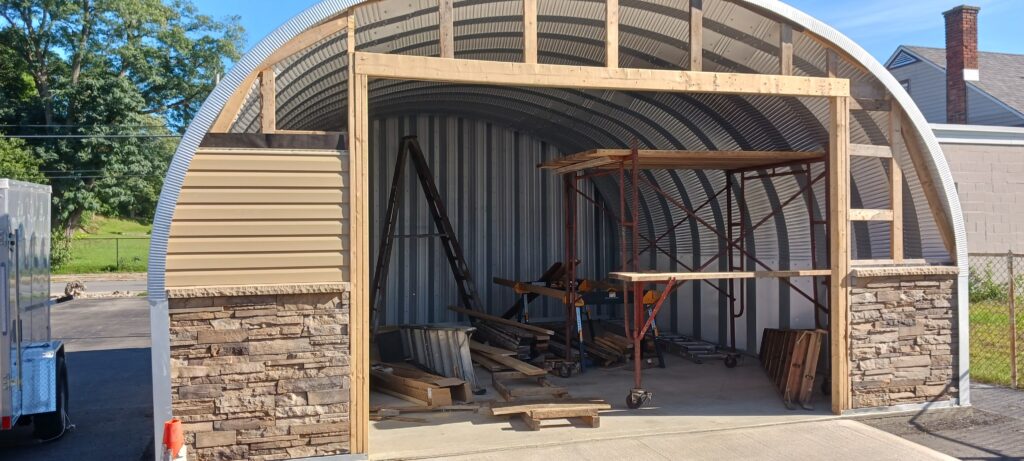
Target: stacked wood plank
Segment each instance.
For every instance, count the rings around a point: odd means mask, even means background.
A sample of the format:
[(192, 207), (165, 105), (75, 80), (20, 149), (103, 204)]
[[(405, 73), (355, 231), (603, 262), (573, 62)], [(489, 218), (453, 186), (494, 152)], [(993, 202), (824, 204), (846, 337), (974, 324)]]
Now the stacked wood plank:
[(473, 395), (470, 385), (464, 381), (456, 378), (449, 378), (431, 374), (423, 371), (411, 365), (402, 363), (376, 363), (371, 369), (371, 389), (426, 407), (435, 408), (451, 406), (454, 401), (467, 402), (473, 402)]
[(515, 352), (517, 357), (522, 360), (527, 360), (547, 352), (550, 338), (554, 333), (550, 330), (527, 324), (458, 307), (449, 307), (450, 310), (463, 314), (473, 319), (473, 325), (477, 330), (472, 337), (480, 342), (487, 343), (493, 346)]
[[(601, 366), (608, 366), (624, 362), (632, 355), (632, 345), (622, 336), (604, 332), (591, 340), (584, 340), (585, 354), (594, 362)], [(573, 351), (565, 351), (565, 337), (557, 332), (548, 346), (553, 353), (574, 361), (578, 361), (578, 350), (579, 342), (576, 338), (572, 340)]]
[(493, 403), (490, 410), (492, 415), (496, 416), (507, 415), (519, 415), (530, 431), (540, 431), (542, 421), (553, 419), (576, 419), (580, 420), (589, 427), (596, 428), (600, 426), (599, 411), (608, 410), (612, 407), (603, 400), (579, 399), (570, 399), (549, 401), (535, 401), (519, 403)]
[(787, 330), (765, 329), (760, 348), (760, 359), (771, 381), (779, 391), (787, 408), (794, 409), (796, 403), (807, 409), (812, 409), (813, 388), (820, 349), (826, 332), (822, 330)]

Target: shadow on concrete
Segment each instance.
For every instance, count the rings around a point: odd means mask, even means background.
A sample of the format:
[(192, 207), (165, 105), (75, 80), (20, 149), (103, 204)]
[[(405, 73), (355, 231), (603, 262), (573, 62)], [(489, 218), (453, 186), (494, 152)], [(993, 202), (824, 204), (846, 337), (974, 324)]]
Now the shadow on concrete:
[(140, 459), (152, 443), (152, 414), (151, 361), (149, 348), (131, 348), (67, 353), (70, 390), (69, 416), (75, 427), (58, 440), (42, 443), (31, 438), (31, 427), (19, 427), (12, 431), (0, 433), (0, 458), (6, 461), (126, 460), (131, 461)]

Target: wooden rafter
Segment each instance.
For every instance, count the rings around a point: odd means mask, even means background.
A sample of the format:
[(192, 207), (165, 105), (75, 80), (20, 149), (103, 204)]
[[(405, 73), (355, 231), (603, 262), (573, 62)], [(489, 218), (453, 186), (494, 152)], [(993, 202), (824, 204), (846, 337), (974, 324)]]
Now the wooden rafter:
[[(726, 170), (759, 167), (765, 167), (797, 161), (823, 160), (824, 154), (820, 152), (764, 151), (695, 151), (673, 150), (640, 150), (638, 153), (640, 169), (678, 169), (707, 170)], [(542, 169), (551, 169), (560, 174), (591, 169), (601, 169), (616, 168), (619, 162), (630, 155), (630, 150), (622, 149), (596, 149), (566, 156), (538, 165)]]
[[(901, 109), (897, 111), (900, 118), (900, 133), (913, 164), (935, 222), (946, 249), (955, 264), (957, 257), (955, 234), (950, 219), (940, 198), (940, 187), (933, 181), (931, 172), (925, 160), (926, 150), (913, 131), (909, 132), (907, 127), (913, 127), (912, 121)], [(897, 116), (897, 112), (893, 112), (893, 116)]]
[(258, 70), (249, 75), (242, 83), (226, 103), (210, 131), (214, 133), (223, 133), (228, 131), (238, 115), (240, 109), (253, 85), (266, 68), (271, 68), (280, 61), (329, 37), (345, 30), (348, 22), (348, 15), (331, 20), (307, 30), (286, 43), (279, 48), (260, 65)]
[(689, 45), (690, 63), (690, 71), (699, 72), (703, 70), (703, 0), (690, 0), (690, 41)]
[(683, 71), (625, 68), (609, 68), (544, 64), (532, 64), (461, 59), (449, 60), (420, 56), (358, 52), (355, 56), (358, 72), (372, 78), (509, 86), (586, 89), (629, 91), (646, 91), (820, 97), (849, 97), (849, 80), (814, 77)]

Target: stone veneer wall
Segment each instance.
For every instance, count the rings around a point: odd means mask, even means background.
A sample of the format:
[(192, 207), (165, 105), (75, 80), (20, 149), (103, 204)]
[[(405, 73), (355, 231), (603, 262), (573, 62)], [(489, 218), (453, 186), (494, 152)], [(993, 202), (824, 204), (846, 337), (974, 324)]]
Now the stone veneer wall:
[[(903, 275), (888, 275), (884, 271), (852, 278), (851, 285), (850, 321), (851, 325), (850, 364), (853, 409), (951, 400), (958, 396), (957, 355), (956, 274), (913, 275), (913, 270)], [(942, 272), (933, 270), (924, 273)]]
[(183, 421), (190, 460), (278, 460), (349, 453), (349, 293), (347, 284), (319, 284), (304, 286), (181, 289), (169, 294), (173, 415)]

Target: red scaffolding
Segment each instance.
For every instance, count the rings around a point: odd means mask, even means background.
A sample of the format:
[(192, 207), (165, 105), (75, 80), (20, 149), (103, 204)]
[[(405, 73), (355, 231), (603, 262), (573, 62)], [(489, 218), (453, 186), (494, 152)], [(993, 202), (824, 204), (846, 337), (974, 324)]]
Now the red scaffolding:
[[(731, 152), (638, 150), (635, 146), (629, 150), (613, 149), (593, 150), (565, 157), (539, 166), (562, 175), (564, 187), (565, 235), (565, 261), (576, 261), (578, 256), (577, 200), (581, 197), (616, 219), (620, 230), (620, 269), (608, 276), (622, 283), (624, 298), (623, 322), (626, 335), (633, 344), (634, 385), (627, 397), (628, 407), (638, 408), (650, 399), (651, 394), (642, 387), (642, 343), (670, 294), (688, 281), (704, 282), (729, 300), (729, 353), (726, 364), (734, 366), (736, 355), (736, 320), (746, 314), (746, 279), (777, 278), (813, 304), (816, 326), (827, 329), (827, 294), (819, 295), (819, 287), (828, 290), (831, 273), (829, 257), (818, 258), (817, 226), (822, 228), (828, 249), (829, 202), (827, 198), (819, 219), (814, 216), (814, 186), (823, 180), (828, 191), (828, 166), (821, 152), (767, 152), (735, 151)], [(810, 229), (811, 262), (809, 269), (780, 270), (771, 266), (747, 249), (745, 241), (760, 227), (800, 197), (805, 200)], [(639, 172), (644, 169), (699, 170), (720, 170), (726, 173), (726, 185), (696, 208), (691, 208)], [(719, 251), (696, 267), (692, 267), (661, 246), (662, 239), (690, 220), (708, 230), (724, 243)], [(784, 176), (803, 177), (803, 183), (796, 193), (771, 208), (770, 212), (755, 223), (748, 224), (748, 214), (743, 202), (748, 181), (771, 179)], [(648, 237), (639, 231), (641, 183), (685, 214), (660, 235)], [(566, 351), (572, 351), (572, 337), (582, 335), (579, 305), (583, 302), (579, 287), (576, 265), (571, 265), (565, 276), (566, 332)], [(616, 178), (619, 189), (619, 211), (613, 214), (605, 203), (583, 191), (579, 183), (602, 177)], [(687, 272), (666, 272), (644, 271), (640, 268), (640, 255), (648, 251), (655, 251), (668, 257)], [(728, 223), (724, 231), (703, 220), (698, 213), (725, 194)], [(645, 309), (644, 294), (649, 287), (658, 287), (658, 294), (651, 310)], [(812, 282), (811, 294), (795, 285), (790, 278), (810, 277)], [(729, 272), (704, 272), (707, 267), (725, 257)], [(730, 280), (725, 290), (711, 280)], [(822, 171), (816, 174), (812, 166), (822, 164)]]

